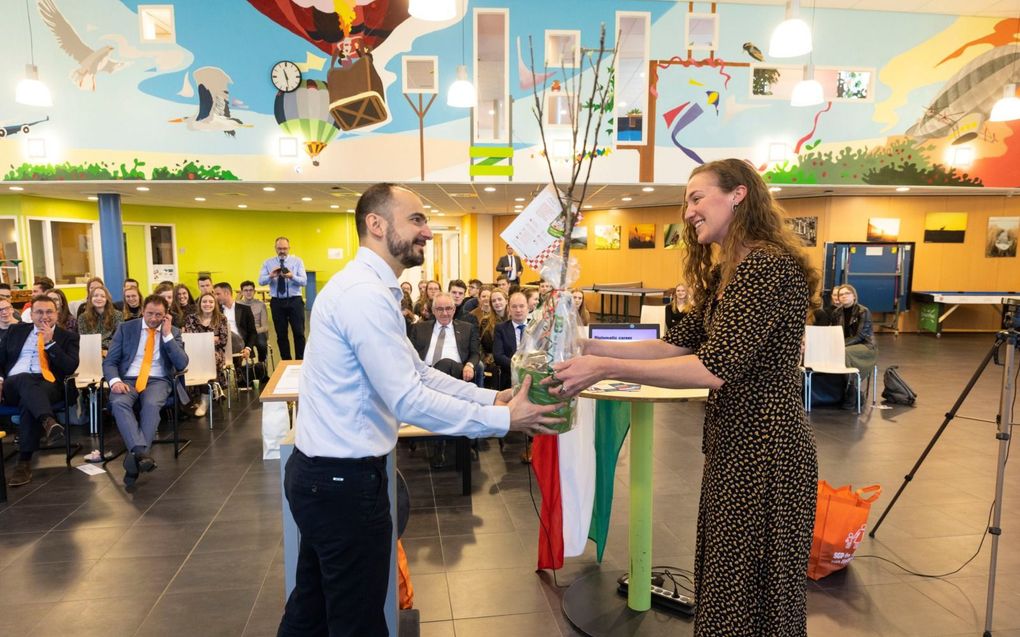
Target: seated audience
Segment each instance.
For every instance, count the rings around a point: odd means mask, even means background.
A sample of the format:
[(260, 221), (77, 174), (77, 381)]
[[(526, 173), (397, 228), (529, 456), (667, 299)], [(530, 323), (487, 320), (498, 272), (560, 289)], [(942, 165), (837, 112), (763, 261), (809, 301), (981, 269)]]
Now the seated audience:
[(77, 319), (71, 315), (66, 297), (63, 291), (58, 288), (52, 288), (44, 294), (52, 299), (57, 306), (58, 315), (57, 318), (57, 326), (69, 331), (73, 331), (77, 333)]
[(198, 293), (200, 297), (203, 294), (213, 294), (214, 285), (210, 276), (208, 275), (201, 275), (198, 279)]
[(482, 322), (491, 312), (491, 306), (490, 302), (492, 290), (490, 286), (483, 286), (475, 299), (477, 307), (469, 313), (474, 316), (480, 328)]
[(160, 421), (160, 411), (174, 390), (173, 375), (187, 367), (189, 361), (178, 329), (172, 326), (168, 305), (163, 297), (152, 295), (144, 300), (142, 318), (128, 320), (116, 331), (108, 353), (103, 362), (103, 373), (110, 386), (110, 408), (127, 449), (123, 465), (125, 470), (124, 483), (128, 487), (134, 484), (140, 473), (152, 471), (157, 466), (149, 453)]
[(247, 280), (241, 283), (241, 297), (238, 302), (247, 306), (251, 309), (256, 327), (256, 348), (259, 361), (268, 362), (269, 315), (265, 302), (254, 298), (255, 290), (255, 285), (253, 281)]
[(677, 325), (685, 314), (691, 310), (691, 300), (687, 286), (683, 283), (678, 283), (675, 288), (672, 298), (665, 308), (665, 326), (667, 332)]
[[(35, 276), (32, 294), (33, 298), (38, 295), (45, 295), (51, 290), (55, 289), (55, 284), (53, 280), (45, 276)], [(21, 322), (32, 322), (31, 311), (32, 303), (30, 301), (25, 303), (19, 311)]]
[(426, 294), (426, 290), (428, 282), (427, 280), (422, 280), (418, 282), (418, 291), (417, 296), (415, 300), (416, 305)]
[(102, 278), (97, 277), (93, 277), (87, 280), (86, 291), (83, 302), (79, 303), (75, 312), (76, 318), (80, 317), (88, 306), (94, 290), (100, 287), (105, 287), (105, 284)]
[(534, 318), (536, 310), (540, 304), (541, 298), (539, 291), (534, 288), (526, 288), (521, 291), (524, 295), (526, 299), (528, 311), (528, 321), (530, 322)]
[(409, 297), (411, 296), (413, 289), (413, 285), (409, 282), (405, 281), (400, 283), (400, 288), (403, 294)]
[(153, 294), (160, 296), (166, 300), (172, 316), (173, 303), (175, 299), (174, 288), (174, 284), (170, 282), (160, 282), (153, 290)]
[(467, 296), (463, 304), (464, 312), (469, 313), (473, 312), (478, 307), (479, 303), (478, 297), (483, 286), (481, 281), (476, 278), (472, 278), (468, 282)]
[(179, 327), (183, 327), (186, 317), (195, 312), (196, 304), (191, 292), (187, 285), (181, 283), (173, 287), (173, 299), (171, 303), (170, 310), (174, 326)]
[[(187, 333), (213, 333), (217, 374), (217, 381), (221, 388), (226, 387), (225, 371), (226, 357), (226, 344), (229, 337), (229, 329), (227, 321), (221, 312), (215, 296), (210, 293), (200, 295), (198, 300), (196, 312), (186, 315), (183, 331)], [(195, 404), (194, 415), (200, 417), (205, 415), (210, 406), (208, 396), (203, 390), (203, 386), (188, 387), (191, 404)]]
[[(587, 327), (590, 323), (590, 315), (589, 311), (585, 305), (584, 298), (584, 294), (581, 290), (575, 289), (571, 291), (571, 293), (573, 302), (578, 314), (577, 321), (579, 327)], [(582, 330), (584, 338), (587, 338), (587, 330)]]
[(108, 290), (100, 284), (98, 287), (94, 287), (90, 297), (85, 305), (86, 309), (78, 319), (77, 330), (79, 334), (101, 334), (101, 348), (104, 354), (108, 351), (114, 333), (123, 320), (123, 314), (114, 308)]
[[(515, 354), (523, 336), (527, 318), (527, 301), (524, 294), (519, 292), (510, 296), (508, 303), (509, 320), (495, 325), (493, 339), (493, 358), (500, 371), (499, 390), (510, 388), (512, 384), (511, 369), (511, 358)], [(496, 292), (494, 290), (492, 301), (495, 312), (495, 306)]]
[[(232, 286), (229, 282), (220, 282), (215, 284), (213, 293), (228, 324), (231, 341), (231, 351), (234, 356), (240, 356), (242, 361), (248, 361), (256, 351), (257, 337), (257, 331), (253, 313), (248, 306), (235, 302)], [(264, 364), (258, 364), (255, 368), (254, 378), (262, 382), (266, 381)]]
[(545, 303), (553, 289), (553, 284), (542, 279), (539, 283), (538, 291), (539, 297), (538, 301), (538, 305)]
[(464, 309), (467, 287), (461, 279), (455, 279), (448, 284), (449, 294), (454, 300), (456, 307), (454, 319), (464, 321), (473, 323), (476, 329), (478, 328), (477, 319)]
[(495, 282), (495, 288), (500, 290), (509, 297), (510, 291), (510, 283), (505, 275), (498, 275)]
[(438, 281), (429, 280), (426, 285), (424, 298), (419, 298), (414, 307), (414, 312), (423, 320), (430, 320), (434, 318), (431, 313), (431, 307), (435, 296), (441, 292), (441, 287)]
[(46, 444), (51, 444), (60, 439), (65, 429), (55, 419), (51, 404), (64, 400), (63, 380), (77, 370), (79, 362), (79, 334), (57, 325), (58, 311), (55, 301), (47, 295), (36, 295), (32, 301), (32, 322), (14, 325), (8, 328), (8, 334), (0, 346), (0, 388), (3, 404), (20, 408), (20, 420), (18, 425), (19, 457), (8, 484), (12, 488), (31, 482), (31, 463), (34, 452), (40, 447), (40, 433), (44, 433)]
[[(861, 381), (866, 386), (877, 360), (877, 350), (874, 343), (872, 318), (868, 308), (858, 303), (856, 290), (851, 284), (843, 284), (836, 288), (839, 301), (839, 310), (833, 315), (835, 319), (834, 324), (842, 327), (845, 339), (846, 366), (856, 368), (860, 371)], [(857, 389), (854, 385), (855, 377), (849, 376), (843, 403), (843, 409), (856, 409)]]
[(10, 299), (0, 296), (0, 346), (9, 332), (9, 328), (13, 325), (19, 324), (20, 321)]
[(123, 320), (125, 321), (140, 317), (142, 312), (142, 302), (140, 290), (137, 286), (130, 287), (126, 286), (123, 290), (123, 301), (115, 304), (115, 307), (121, 310)]

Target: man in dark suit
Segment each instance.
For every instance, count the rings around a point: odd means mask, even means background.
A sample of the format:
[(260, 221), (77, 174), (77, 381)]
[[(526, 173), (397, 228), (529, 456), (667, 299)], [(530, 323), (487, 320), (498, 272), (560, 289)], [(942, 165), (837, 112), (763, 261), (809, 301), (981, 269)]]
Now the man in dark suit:
[(523, 293), (517, 292), (510, 296), (508, 306), (509, 319), (495, 326), (493, 338), (493, 354), (494, 360), (500, 370), (499, 389), (505, 389), (511, 387), (511, 358), (515, 354), (523, 336), (524, 328), (526, 324), (528, 311), (527, 299)]
[(31, 323), (15, 324), (8, 328), (8, 335), (0, 346), (0, 385), (4, 404), (20, 407), (19, 438), (19, 458), (8, 484), (13, 487), (24, 485), (31, 481), (31, 460), (40, 443), (40, 431), (44, 432), (47, 444), (51, 444), (63, 434), (63, 428), (54, 417), (52, 403), (63, 400), (63, 382), (65, 377), (74, 373), (79, 365), (79, 335), (56, 326), (58, 313), (55, 302), (46, 295), (33, 296), (31, 307)]
[[(151, 471), (157, 467), (149, 453), (160, 419), (160, 412), (174, 388), (173, 379), (175, 373), (186, 368), (189, 360), (184, 350), (180, 331), (172, 326), (172, 316), (165, 298), (152, 294), (143, 301), (142, 317), (123, 322), (114, 334), (109, 351), (103, 362), (103, 373), (110, 385), (110, 406), (118, 428), (127, 448), (124, 461), (126, 487), (133, 485), (141, 472)], [(135, 411), (136, 404), (140, 404), (139, 415)]]
[(453, 319), (456, 307), (454, 300), (449, 294), (441, 293), (434, 296), (432, 309), (435, 319), (414, 324), (411, 329), (410, 339), (421, 359), (431, 367), (467, 382), (475, 382), (477, 370), (479, 366), (480, 340), (478, 329), (473, 323)]
[[(221, 311), (227, 320), (231, 334), (231, 350), (235, 356), (240, 356), (245, 363), (256, 350), (258, 335), (253, 312), (250, 307), (235, 301), (231, 284), (227, 282), (220, 282), (214, 285), (214, 296), (220, 305)], [(259, 370), (256, 375), (262, 382), (264, 374), (265, 366), (259, 365)]]
[(506, 246), (507, 254), (498, 260), (496, 268), (497, 275), (501, 274), (505, 276), (511, 286), (520, 284), (520, 278), (523, 268), (522, 260), (514, 254), (513, 248), (509, 244)]

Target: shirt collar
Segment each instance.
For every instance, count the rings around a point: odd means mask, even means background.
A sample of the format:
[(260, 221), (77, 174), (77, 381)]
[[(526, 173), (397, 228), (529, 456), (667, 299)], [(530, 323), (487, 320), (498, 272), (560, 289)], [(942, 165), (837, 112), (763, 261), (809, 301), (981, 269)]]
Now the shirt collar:
[(354, 260), (364, 264), (376, 274), (384, 285), (389, 288), (399, 302), (403, 297), (403, 293), (400, 289), (398, 279), (389, 266), (379, 255), (369, 248), (363, 246), (358, 249)]

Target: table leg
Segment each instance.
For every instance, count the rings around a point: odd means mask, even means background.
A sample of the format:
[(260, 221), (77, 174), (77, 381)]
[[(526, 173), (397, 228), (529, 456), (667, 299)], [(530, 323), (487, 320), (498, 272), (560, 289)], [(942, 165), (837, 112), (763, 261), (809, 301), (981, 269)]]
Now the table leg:
[(630, 512), (629, 545), (630, 560), (628, 602), (629, 608), (636, 611), (648, 611), (651, 606), (650, 590), (651, 582), (652, 516), (652, 480), (653, 410), (654, 402), (631, 402), (630, 478)]

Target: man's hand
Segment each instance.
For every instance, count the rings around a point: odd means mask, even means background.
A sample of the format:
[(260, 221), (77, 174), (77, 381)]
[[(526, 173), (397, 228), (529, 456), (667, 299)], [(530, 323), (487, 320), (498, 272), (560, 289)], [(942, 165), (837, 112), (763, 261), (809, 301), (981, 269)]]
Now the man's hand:
[(52, 342), (54, 335), (55, 325), (44, 325), (38, 327), (38, 332), (43, 335), (43, 339), (44, 343), (48, 343)]
[(276, 268), (270, 272), (269, 276), (271, 279), (275, 279), (279, 277), (281, 268)]
[(468, 364), (463, 367), (463, 371), (462, 376), (463, 380), (467, 382), (472, 382), (474, 378), (474, 366)]
[(292, 279), (294, 276), (294, 275), (293, 271), (288, 271), (287, 273), (283, 275), (284, 277), (288, 279)]
[(161, 331), (163, 336), (170, 336), (172, 333), (172, 315), (168, 314), (164, 316), (161, 327)]
[(531, 377), (526, 375), (518, 392), (507, 404), (510, 410), (510, 431), (521, 431), (529, 435), (549, 434), (556, 435), (560, 432), (541, 426), (546, 425), (563, 424), (563, 419), (550, 416), (550, 413), (562, 407), (561, 403), (549, 405), (537, 405), (528, 401), (528, 391), (531, 385)]
[(242, 349), (241, 354), (243, 360), (247, 360), (250, 358), (251, 354), (251, 349), (248, 347), (246, 347)]
[(112, 386), (111, 387), (111, 393), (120, 394), (124, 394), (129, 393), (129, 388), (127, 384), (122, 381), (119, 381)]

